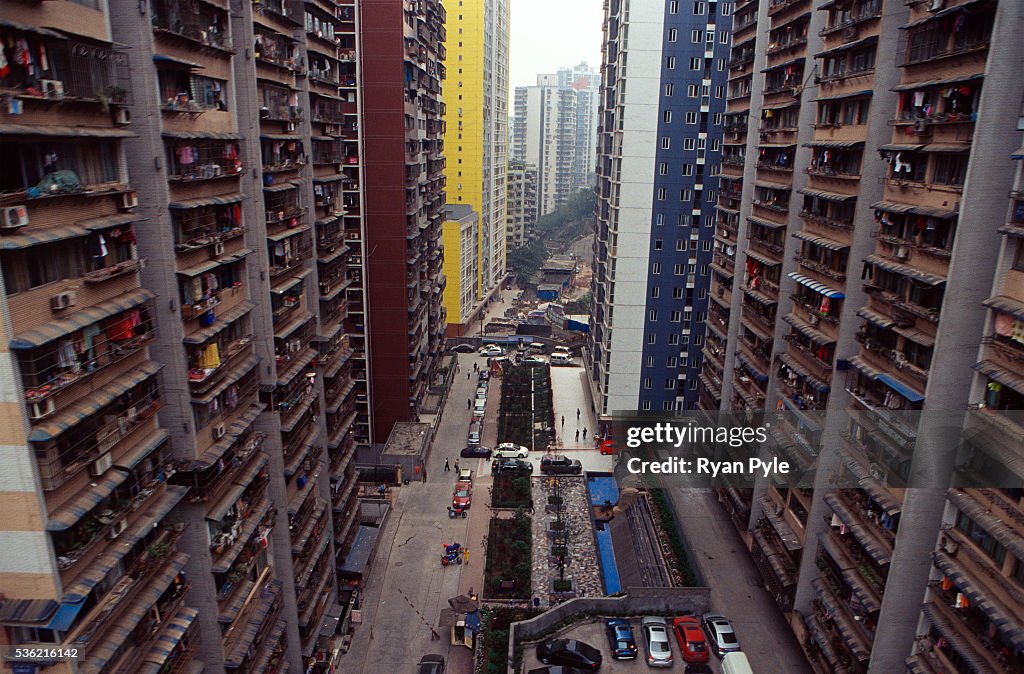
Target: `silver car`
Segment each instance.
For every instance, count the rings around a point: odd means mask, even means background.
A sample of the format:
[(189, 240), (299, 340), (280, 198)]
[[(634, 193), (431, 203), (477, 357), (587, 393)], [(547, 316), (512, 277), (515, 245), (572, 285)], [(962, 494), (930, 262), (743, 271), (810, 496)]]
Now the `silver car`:
[(719, 614), (707, 613), (702, 617), (702, 623), (712, 652), (719, 657), (724, 657), (725, 653), (740, 651), (740, 644), (731, 623), (726, 617)]
[(673, 666), (670, 632), (667, 622), (664, 618), (653, 616), (647, 616), (642, 619), (642, 626), (647, 652), (647, 664), (652, 667), (660, 667), (667, 668)]

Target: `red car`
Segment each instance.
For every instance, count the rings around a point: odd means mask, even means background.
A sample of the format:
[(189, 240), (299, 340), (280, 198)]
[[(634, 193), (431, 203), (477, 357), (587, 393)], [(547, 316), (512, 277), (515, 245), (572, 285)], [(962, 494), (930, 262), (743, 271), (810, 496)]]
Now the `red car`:
[(471, 504), (472, 492), (471, 484), (464, 482), (458, 482), (452, 494), (452, 508), (457, 512), (468, 510)]
[(709, 650), (706, 637), (697, 618), (693, 616), (684, 616), (673, 619), (673, 629), (676, 635), (685, 662), (703, 663), (709, 661)]

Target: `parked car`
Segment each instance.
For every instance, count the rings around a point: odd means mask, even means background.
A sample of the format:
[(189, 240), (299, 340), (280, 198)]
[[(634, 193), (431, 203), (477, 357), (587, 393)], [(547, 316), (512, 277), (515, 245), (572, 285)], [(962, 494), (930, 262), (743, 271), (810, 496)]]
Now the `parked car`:
[(547, 666), (529, 670), (528, 674), (583, 674), (582, 670), (575, 667), (565, 666)]
[(505, 458), (509, 457), (516, 458), (527, 458), (529, 454), (529, 450), (525, 447), (514, 443), (500, 443), (495, 449), (494, 454), (495, 458)]
[(586, 670), (595, 671), (600, 668), (602, 661), (602, 656), (599, 650), (582, 641), (562, 639), (550, 639), (538, 644), (536, 651), (537, 658), (543, 664), (551, 664), (575, 667)]
[(607, 632), (612, 658), (618, 660), (635, 659), (637, 654), (637, 647), (634, 635), (629, 622), (623, 619), (613, 619), (606, 622)]
[(470, 424), (467, 436), (467, 444), (471, 447), (479, 447), (481, 443), (482, 424), (478, 421), (475, 421)]
[(673, 619), (673, 627), (683, 658), (686, 662), (702, 663), (709, 661), (709, 650), (705, 635), (701, 627), (699, 619), (694, 616), (683, 616)]
[(463, 448), (460, 452), (460, 457), (465, 458), (480, 458), (489, 459), (492, 453), (490, 448), (485, 446), (481, 446), (471, 446)]
[(664, 618), (653, 616), (647, 616), (642, 619), (642, 626), (646, 642), (647, 656), (647, 665), (654, 667), (673, 667), (673, 658), (667, 622)]
[(474, 353), (474, 347), (469, 344), (459, 344), (451, 347), (450, 351), (456, 353)]
[(740, 651), (733, 651), (725, 654), (722, 659), (722, 670), (723, 674), (753, 674), (753, 670), (746, 656), (746, 654)]
[(582, 465), (580, 461), (575, 459), (571, 459), (565, 456), (557, 455), (546, 455), (541, 458), (541, 472), (547, 474), (580, 474), (582, 471)]
[(505, 354), (502, 348), (496, 345), (489, 345), (483, 347), (479, 350), (480, 355), (491, 357), (492, 356), (501, 356)]
[(532, 463), (520, 459), (512, 458), (499, 458), (492, 461), (492, 473), (515, 472), (525, 472), (532, 473), (533, 469)]
[(708, 664), (702, 663), (687, 663), (684, 674), (715, 674)]
[(477, 388), (476, 393), (476, 399), (479, 400), (483, 399), (484, 401), (487, 397), (487, 386), (482, 386)]
[(481, 370), (479, 373), (479, 380), (481, 381), (485, 381), (489, 380), (490, 377), (490, 373), (486, 370)]
[(429, 654), (423, 656), (417, 666), (417, 674), (444, 674), (445, 670), (445, 660), (443, 656), (434, 654)]
[(472, 489), (470, 484), (463, 482), (457, 482), (452, 495), (452, 508), (458, 512), (470, 509), (472, 498)]
[(740, 651), (740, 644), (731, 623), (726, 617), (719, 614), (707, 613), (702, 617), (702, 624), (711, 650), (717, 657), (723, 657), (726, 653)]
[(472, 469), (468, 468), (460, 468), (458, 477), (456, 482), (467, 482), (472, 484)]
[(544, 358), (540, 356), (533, 355), (529, 355), (524, 357), (521, 361), (522, 364), (530, 366), (536, 366), (545, 364), (546, 362)]
[(550, 364), (553, 366), (575, 366), (575, 361), (571, 355), (562, 353), (555, 353), (550, 356)]

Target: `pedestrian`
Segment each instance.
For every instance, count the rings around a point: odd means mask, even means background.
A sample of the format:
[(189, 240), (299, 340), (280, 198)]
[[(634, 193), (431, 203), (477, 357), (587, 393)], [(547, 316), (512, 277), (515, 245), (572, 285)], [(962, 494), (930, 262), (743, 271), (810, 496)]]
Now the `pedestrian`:
[(467, 410), (471, 410), (472, 408), (472, 401), (471, 399), (467, 399)]
[(587, 431), (586, 427), (584, 427), (582, 433), (583, 439), (585, 440), (587, 435)]
[(467, 379), (468, 381), (471, 377), (471, 373), (469, 372), (467, 372)]
[(581, 411), (580, 408), (577, 408), (576, 412), (577, 420), (579, 420), (581, 415)]
[(576, 431), (575, 438), (577, 442), (579, 441), (580, 437), (580, 431), (578, 428)]
[(450, 471), (449, 459), (446, 457), (444, 465), (444, 471)]
[(469, 555), (468, 546), (467, 548), (463, 548), (464, 564), (468, 566), (469, 562)]
[(565, 419), (563, 414), (561, 417), (561, 426), (564, 428)]

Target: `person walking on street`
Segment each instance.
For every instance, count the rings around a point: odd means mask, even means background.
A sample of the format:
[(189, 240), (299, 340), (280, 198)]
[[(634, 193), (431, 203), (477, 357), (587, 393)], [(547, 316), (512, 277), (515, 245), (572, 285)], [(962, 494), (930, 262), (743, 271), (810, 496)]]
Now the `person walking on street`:
[(583, 439), (585, 440), (587, 435), (587, 431), (586, 427), (584, 427), (582, 433)]
[(580, 437), (580, 431), (578, 428), (576, 431), (575, 438), (577, 442), (579, 441)]
[(472, 401), (471, 399), (467, 399), (467, 410), (471, 410), (472, 408)]
[(576, 411), (577, 421), (579, 421), (581, 415), (581, 411), (578, 407)]
[(564, 415), (562, 415), (561, 420), (561, 425), (564, 429), (565, 420)]
[(459, 460), (460, 459), (456, 458), (454, 464), (454, 468), (456, 472), (459, 472), (460, 468)]
[(450, 471), (449, 459), (446, 457), (444, 465), (444, 471)]

